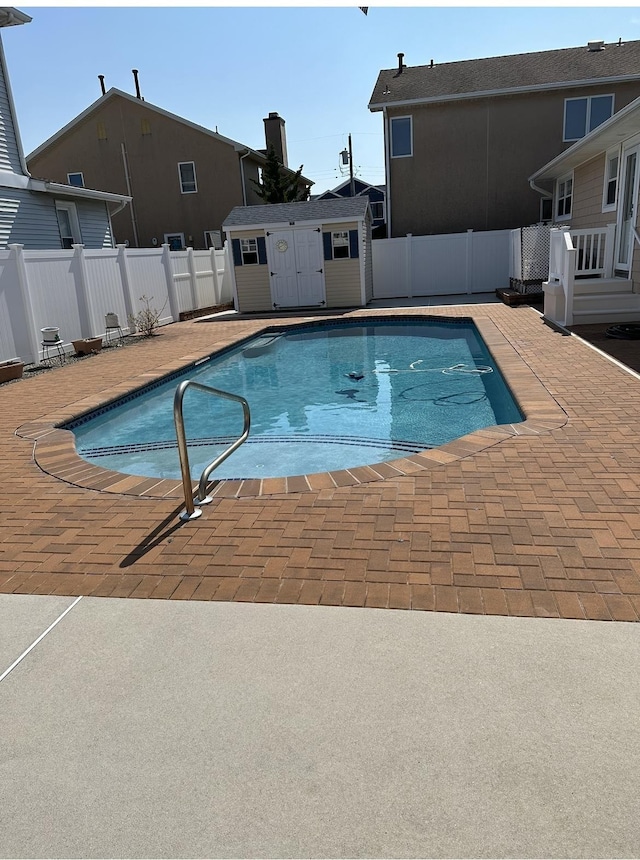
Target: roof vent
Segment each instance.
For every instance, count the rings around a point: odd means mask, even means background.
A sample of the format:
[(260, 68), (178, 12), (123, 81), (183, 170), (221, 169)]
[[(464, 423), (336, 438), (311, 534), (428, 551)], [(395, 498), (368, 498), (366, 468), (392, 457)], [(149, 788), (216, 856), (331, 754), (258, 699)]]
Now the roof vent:
[(404, 53), (401, 52), (397, 54), (398, 60), (398, 74), (402, 73), (404, 67), (405, 69), (406, 67), (403, 62), (404, 58)]
[(604, 40), (593, 40), (588, 42), (588, 45), (587, 45), (589, 52), (594, 52), (603, 51), (605, 48), (605, 44)]

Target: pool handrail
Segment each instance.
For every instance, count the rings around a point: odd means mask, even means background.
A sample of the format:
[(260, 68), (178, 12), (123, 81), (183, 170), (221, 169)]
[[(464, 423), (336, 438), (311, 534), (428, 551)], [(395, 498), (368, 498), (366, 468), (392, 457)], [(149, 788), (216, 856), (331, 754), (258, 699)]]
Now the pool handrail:
[[(250, 429), (250, 411), (248, 402), (242, 396), (214, 388), (192, 380), (185, 380), (178, 385), (174, 397), (174, 419), (184, 493), (185, 497), (185, 510), (180, 515), (180, 519), (186, 521), (197, 518), (202, 514), (201, 509), (195, 505), (208, 504), (212, 500), (207, 495), (207, 487), (211, 473), (247, 439)], [(184, 425), (183, 406), (184, 395), (189, 386), (239, 403), (243, 406), (244, 424), (243, 431), (240, 437), (203, 470), (199, 482), (197, 497), (194, 501), (186, 436)]]

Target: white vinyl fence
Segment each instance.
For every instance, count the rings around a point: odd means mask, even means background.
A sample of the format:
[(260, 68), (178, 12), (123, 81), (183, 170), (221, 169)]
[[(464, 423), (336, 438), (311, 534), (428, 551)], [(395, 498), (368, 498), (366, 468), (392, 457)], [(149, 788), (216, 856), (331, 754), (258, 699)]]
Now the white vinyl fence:
[(463, 233), (415, 237), (409, 234), (405, 237), (372, 241), (373, 287), (375, 299), (482, 293), (509, 286), (510, 246), (510, 230), (480, 232), (470, 231)]
[(71, 352), (71, 340), (104, 335), (106, 313), (116, 313), (124, 332), (129, 328), (128, 320), (145, 306), (141, 298), (146, 295), (151, 307), (161, 311), (160, 325), (177, 321), (180, 313), (217, 306), (234, 300), (226, 250), (199, 251), (170, 251), (168, 244), (158, 248), (132, 249), (120, 244), (117, 249), (87, 250), (81, 245), (75, 245), (72, 250), (25, 251), (21, 245), (11, 245), (7, 251), (0, 251), (0, 361), (19, 356), (25, 363), (38, 362), (42, 356), (42, 328), (57, 325), (64, 346)]

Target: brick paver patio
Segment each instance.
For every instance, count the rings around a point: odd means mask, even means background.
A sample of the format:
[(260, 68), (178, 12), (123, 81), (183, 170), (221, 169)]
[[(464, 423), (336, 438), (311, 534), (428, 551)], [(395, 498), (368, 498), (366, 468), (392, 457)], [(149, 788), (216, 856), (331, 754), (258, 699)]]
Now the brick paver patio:
[[(213, 503), (194, 522), (180, 523), (176, 516), (184, 506), (178, 482), (140, 479), (98, 469), (79, 460), (67, 432), (53, 429), (55, 424), (272, 324), (274, 320), (227, 318), (166, 326), (159, 337), (0, 387), (0, 431), (4, 454), (1, 465), (0, 592), (297, 603), (626, 621), (640, 618), (640, 381), (577, 340), (546, 327), (534, 309), (490, 305), (429, 309), (429, 313), (475, 318), (527, 413), (525, 424), (483, 431), (439, 449), (384, 465), (291, 479), (218, 482)], [(407, 310), (359, 311), (339, 316), (406, 315)]]

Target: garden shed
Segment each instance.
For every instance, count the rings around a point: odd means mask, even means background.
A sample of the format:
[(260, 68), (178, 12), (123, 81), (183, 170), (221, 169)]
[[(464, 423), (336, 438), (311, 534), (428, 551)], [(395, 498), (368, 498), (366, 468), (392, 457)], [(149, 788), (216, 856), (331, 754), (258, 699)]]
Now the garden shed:
[(337, 200), (321, 200), (234, 208), (224, 222), (223, 228), (231, 245), (231, 266), (236, 310), (240, 312), (260, 312), (298, 308), (337, 308), (365, 306), (373, 297), (371, 246), (371, 215), (368, 198), (346, 198)]

